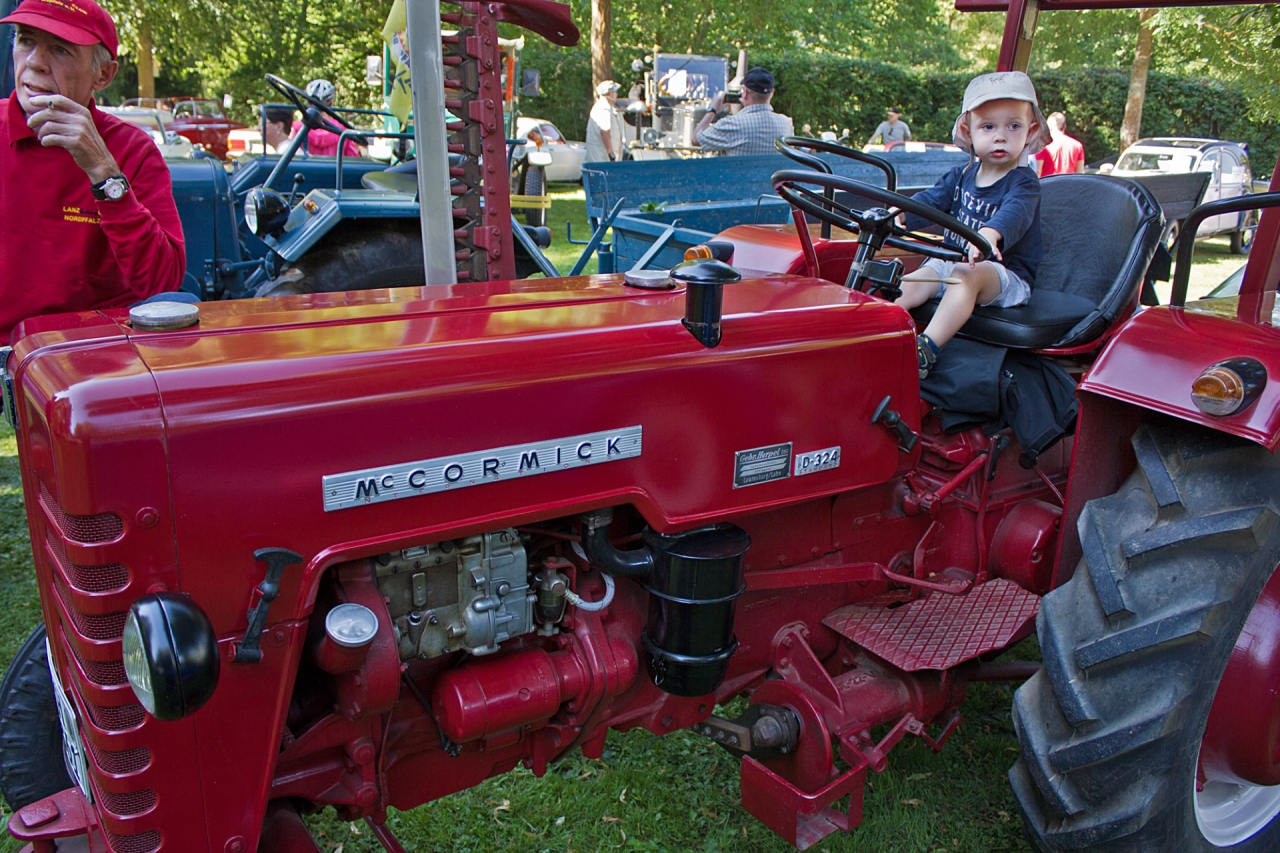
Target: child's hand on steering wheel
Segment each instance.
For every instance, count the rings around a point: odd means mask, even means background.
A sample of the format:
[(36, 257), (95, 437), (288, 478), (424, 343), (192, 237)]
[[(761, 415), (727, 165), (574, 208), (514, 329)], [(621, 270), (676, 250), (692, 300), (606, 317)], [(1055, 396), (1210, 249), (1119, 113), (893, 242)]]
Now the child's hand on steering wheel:
[[(1002, 237), (996, 230), (988, 227), (979, 228), (979, 234), (988, 240), (992, 248), (992, 257), (997, 260), (1003, 260), (998, 244)], [(980, 248), (971, 243), (968, 248), (968, 264), (971, 269), (980, 261), (986, 258)]]

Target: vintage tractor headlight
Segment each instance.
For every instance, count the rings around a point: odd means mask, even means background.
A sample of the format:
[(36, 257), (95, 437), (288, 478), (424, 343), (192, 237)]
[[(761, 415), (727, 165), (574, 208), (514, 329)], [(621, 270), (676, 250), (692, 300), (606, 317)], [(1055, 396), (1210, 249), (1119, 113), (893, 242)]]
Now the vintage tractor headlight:
[(177, 720), (192, 714), (206, 703), (213, 693), (218, 681), (220, 666), (216, 636), (207, 615), (186, 597), (172, 593), (152, 593), (135, 601), (127, 616), (122, 639), (124, 669), (133, 692), (146, 711), (158, 720)]
[(282, 233), (289, 217), (290, 211), (288, 203), (282, 195), (272, 190), (262, 187), (258, 187), (249, 191), (245, 201), (245, 221), (251, 232), (261, 238), (269, 235), (276, 236)]
[(1194, 380), (1191, 391), (1192, 402), (1203, 412), (1214, 417), (1222, 417), (1234, 414), (1247, 408), (1257, 400), (1267, 382), (1266, 368), (1254, 358), (1235, 358), (1218, 363), (1206, 369)]

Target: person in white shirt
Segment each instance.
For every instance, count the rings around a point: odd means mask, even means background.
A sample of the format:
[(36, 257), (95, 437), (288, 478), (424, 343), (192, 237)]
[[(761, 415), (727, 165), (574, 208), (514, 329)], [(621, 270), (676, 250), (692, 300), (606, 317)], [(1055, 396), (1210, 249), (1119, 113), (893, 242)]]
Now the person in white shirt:
[(622, 151), (622, 132), (621, 123), (614, 109), (614, 104), (617, 99), (618, 84), (611, 80), (601, 82), (596, 88), (597, 99), (590, 112), (586, 135), (586, 162), (611, 161), (621, 159)]

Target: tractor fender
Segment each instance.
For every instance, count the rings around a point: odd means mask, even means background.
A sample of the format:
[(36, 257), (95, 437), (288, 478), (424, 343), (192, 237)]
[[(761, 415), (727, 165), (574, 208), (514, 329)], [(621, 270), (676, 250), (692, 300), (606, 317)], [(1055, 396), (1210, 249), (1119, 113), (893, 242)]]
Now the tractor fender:
[(274, 252), (291, 264), (297, 261), (317, 244), (343, 219), (398, 219), (419, 217), (419, 207), (415, 197), (406, 193), (366, 190), (341, 192), (328, 189), (312, 190), (294, 209), (284, 234), (279, 239), (267, 239)]
[[(1280, 331), (1270, 326), (1242, 321), (1235, 316), (1234, 301), (1212, 300), (1202, 306), (1150, 308), (1136, 315), (1111, 339), (1078, 389), (1087, 392), (1179, 418), (1253, 441), (1274, 452), (1280, 444)], [(1249, 357), (1261, 362), (1270, 378), (1258, 399), (1238, 413), (1222, 417), (1207, 415), (1198, 409), (1191, 398), (1192, 383), (1204, 370), (1226, 359)], [(1231, 304), (1229, 313), (1222, 313), (1221, 304)]]

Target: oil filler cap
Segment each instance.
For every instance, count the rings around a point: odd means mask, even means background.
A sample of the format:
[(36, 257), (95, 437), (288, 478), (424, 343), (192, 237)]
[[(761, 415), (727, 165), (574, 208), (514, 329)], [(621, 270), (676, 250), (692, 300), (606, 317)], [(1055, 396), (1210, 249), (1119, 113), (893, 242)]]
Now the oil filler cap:
[(130, 322), (135, 329), (160, 331), (187, 328), (199, 322), (199, 305), (189, 303), (161, 301), (137, 305), (131, 308), (129, 314)]

